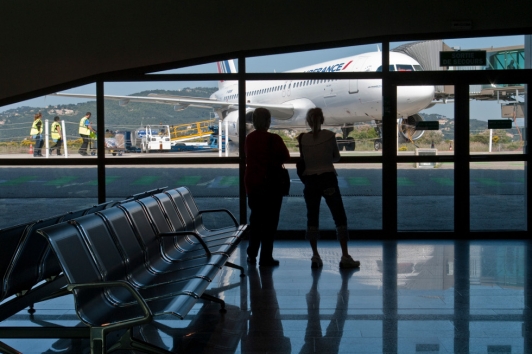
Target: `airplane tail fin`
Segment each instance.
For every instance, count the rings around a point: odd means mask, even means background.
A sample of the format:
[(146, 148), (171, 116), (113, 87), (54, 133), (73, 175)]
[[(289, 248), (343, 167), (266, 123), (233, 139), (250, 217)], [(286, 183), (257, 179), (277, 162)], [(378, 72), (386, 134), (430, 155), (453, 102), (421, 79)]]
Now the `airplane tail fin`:
[[(229, 60), (226, 60), (217, 62), (218, 73), (237, 73), (233, 58)], [(218, 84), (219, 89), (222, 89), (227, 82), (228, 81), (220, 80)]]

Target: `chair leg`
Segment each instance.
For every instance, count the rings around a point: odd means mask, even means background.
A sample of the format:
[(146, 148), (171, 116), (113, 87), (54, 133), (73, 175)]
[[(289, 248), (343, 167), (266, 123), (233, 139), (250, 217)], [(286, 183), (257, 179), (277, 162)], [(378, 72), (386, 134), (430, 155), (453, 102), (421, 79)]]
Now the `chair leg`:
[(245, 277), (246, 275), (243, 267), (235, 264), (231, 262), (226, 262), (225, 265), (232, 268), (239, 269), (241, 272), (240, 277)]
[(206, 293), (203, 293), (200, 298), (210, 301), (219, 303), (221, 306), (220, 312), (223, 313), (227, 312), (226, 311), (225, 306), (225, 302), (222, 300), (216, 297)]
[(122, 335), (118, 342), (111, 347), (108, 352), (109, 353), (115, 350), (133, 350), (142, 352), (146, 353), (161, 354), (170, 354), (172, 353), (164, 349), (138, 339), (134, 338), (132, 329), (130, 328)]
[(91, 349), (90, 353), (93, 354), (105, 354), (106, 352), (105, 329), (101, 327), (92, 327), (90, 331), (90, 349)]

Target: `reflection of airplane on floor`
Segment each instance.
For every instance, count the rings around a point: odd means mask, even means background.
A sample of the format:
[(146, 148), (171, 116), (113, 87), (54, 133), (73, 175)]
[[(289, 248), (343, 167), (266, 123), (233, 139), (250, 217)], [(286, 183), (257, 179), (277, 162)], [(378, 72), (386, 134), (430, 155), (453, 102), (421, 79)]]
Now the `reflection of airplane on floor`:
[[(340, 127), (345, 141), (356, 123), (374, 121), (380, 137), (382, 138), (382, 81), (378, 79), (366, 79), (328, 80), (300, 80), (254, 81), (246, 82), (246, 121), (249, 132), (253, 110), (258, 107), (268, 108), (272, 114), (272, 129), (306, 129), (305, 116), (309, 108), (322, 107), (326, 119), (324, 124), (331, 127)], [(238, 141), (238, 104), (239, 94), (237, 81), (220, 81), (218, 89), (209, 99), (153, 94), (144, 97), (105, 95), (106, 99), (118, 100), (121, 106), (131, 102), (149, 102), (175, 105), (174, 109), (179, 111), (189, 107), (212, 108), (223, 120), (228, 122), (228, 134), (233, 142)], [(423, 131), (415, 130), (416, 122), (423, 120), (418, 112), (428, 107), (434, 99), (434, 86), (402, 86), (397, 89), (397, 111), (399, 127), (399, 138), (403, 141), (415, 141), (423, 135)], [(293, 70), (289, 72), (376, 72), (382, 70), (382, 52), (372, 52), (326, 62)], [(401, 53), (390, 52), (389, 61), (389, 71), (422, 71), (421, 65), (409, 56)], [(227, 73), (236, 72), (233, 60), (218, 62), (218, 72)], [(91, 95), (59, 93), (58, 96), (85, 98), (95, 98)], [(356, 144), (352, 139), (343, 145), (349, 150), (354, 150)], [(380, 148), (380, 141), (375, 141), (375, 148)]]

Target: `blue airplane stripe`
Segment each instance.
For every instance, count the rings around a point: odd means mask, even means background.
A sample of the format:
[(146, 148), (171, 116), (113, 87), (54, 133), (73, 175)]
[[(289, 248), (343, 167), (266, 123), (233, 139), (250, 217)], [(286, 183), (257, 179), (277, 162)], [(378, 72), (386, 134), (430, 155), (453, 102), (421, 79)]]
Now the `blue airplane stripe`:
[(231, 73), (229, 64), (228, 60), (224, 60), (223, 63), (224, 73)]

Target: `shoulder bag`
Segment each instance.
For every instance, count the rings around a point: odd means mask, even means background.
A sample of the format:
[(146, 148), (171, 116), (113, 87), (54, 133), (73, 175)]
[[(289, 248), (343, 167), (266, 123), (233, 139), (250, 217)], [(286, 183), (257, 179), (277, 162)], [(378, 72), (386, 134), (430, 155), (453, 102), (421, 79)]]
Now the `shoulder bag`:
[(282, 165), (276, 165), (272, 163), (271, 158), (273, 154), (273, 146), (272, 141), (273, 137), (270, 135), (269, 142), (270, 160), (268, 165), (266, 177), (266, 181), (267, 189), (273, 193), (280, 194), (283, 196), (289, 195), (290, 185), (290, 179), (288, 170)]
[(298, 136), (298, 139), (300, 156), (297, 162), (296, 163), (296, 171), (298, 176), (303, 183), (305, 179), (304, 172), (306, 168), (306, 166), (304, 158), (302, 151), (302, 144), (301, 144), (303, 133)]

